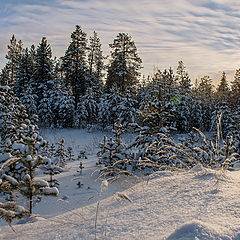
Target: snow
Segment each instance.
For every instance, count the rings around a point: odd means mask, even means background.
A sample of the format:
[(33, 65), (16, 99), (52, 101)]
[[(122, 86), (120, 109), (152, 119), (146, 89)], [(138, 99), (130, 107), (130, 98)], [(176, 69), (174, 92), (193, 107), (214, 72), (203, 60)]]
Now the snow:
[(167, 240), (177, 240), (175, 239), (182, 240), (190, 240), (197, 239), (195, 240), (202, 239), (200, 240), (219, 239), (230, 239), (226, 237), (227, 238), (221, 237), (218, 233), (217, 234), (213, 228), (211, 228), (203, 223), (199, 221), (197, 221), (195, 222), (187, 223), (182, 226), (179, 228), (166, 239)]
[(58, 196), (59, 194), (59, 192), (57, 188), (55, 187), (46, 187), (43, 189), (43, 193), (46, 195), (53, 195)]
[[(42, 217), (35, 217), (31, 224), (27, 219), (20, 221), (25, 224), (13, 224), (16, 234), (7, 226), (0, 226), (0, 239), (29, 239), (33, 240), (66, 239), (96, 239), (112, 239), (185, 240), (235, 240), (240, 239), (239, 211), (240, 207), (240, 171), (212, 170), (201, 168), (197, 168), (187, 171), (170, 171), (160, 172), (150, 176), (140, 177), (127, 177), (116, 181), (111, 184), (105, 180), (101, 182), (96, 180), (97, 176), (94, 172), (98, 169), (96, 165), (97, 159), (97, 143), (103, 139), (103, 133), (89, 133), (83, 130), (45, 130), (44, 135), (51, 143), (56, 143), (64, 137), (65, 145), (73, 148), (75, 156), (80, 150), (85, 150), (88, 158), (82, 160), (84, 168), (82, 174), (77, 173), (79, 161), (67, 162), (66, 171), (55, 176), (59, 183), (59, 193), (58, 197), (43, 196), (40, 202), (35, 204), (33, 210), (34, 214), (38, 214)], [(79, 181), (83, 184), (79, 189), (77, 185)], [(40, 180), (46, 176), (37, 175)]]
[(4, 180), (5, 179), (9, 182), (14, 186), (17, 186), (18, 184), (17, 180), (12, 177), (5, 174), (3, 176)]
[(0, 163), (3, 162), (4, 162), (9, 159), (12, 158), (11, 154), (9, 153), (3, 153), (5, 154), (1, 154), (0, 157)]
[(49, 187), (49, 186), (48, 182), (42, 179), (36, 179), (35, 181), (34, 179), (34, 184), (40, 185), (42, 187)]
[(24, 145), (25, 144), (17, 143), (15, 142), (12, 147), (13, 150), (20, 150), (23, 154), (27, 152), (28, 146)]
[(28, 155), (26, 158), (26, 161), (32, 161), (32, 156)]

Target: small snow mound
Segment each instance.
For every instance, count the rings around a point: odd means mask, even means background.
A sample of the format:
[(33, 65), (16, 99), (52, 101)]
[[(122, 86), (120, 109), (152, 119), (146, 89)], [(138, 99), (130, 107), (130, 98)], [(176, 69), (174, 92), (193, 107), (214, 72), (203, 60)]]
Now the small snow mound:
[(194, 172), (195, 176), (195, 178), (202, 180), (216, 179), (217, 177), (218, 172), (216, 172), (220, 170), (215, 170), (211, 169), (201, 168), (197, 166), (198, 167), (193, 168), (192, 171)]
[(41, 221), (46, 220), (46, 219), (38, 215), (29, 215), (25, 217), (18, 221), (17, 224), (21, 224), (32, 223), (39, 221)]
[(192, 222), (183, 225), (172, 233), (166, 240), (230, 240), (229, 238), (221, 236), (215, 231), (215, 229), (208, 227), (210, 226), (205, 226), (203, 223), (199, 222)]

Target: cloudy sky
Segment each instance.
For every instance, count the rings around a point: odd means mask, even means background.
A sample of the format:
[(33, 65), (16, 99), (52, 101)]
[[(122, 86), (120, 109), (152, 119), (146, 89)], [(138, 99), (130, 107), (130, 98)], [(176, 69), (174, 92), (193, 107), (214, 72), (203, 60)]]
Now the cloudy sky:
[(145, 74), (151, 73), (154, 65), (162, 69), (172, 66), (175, 70), (179, 59), (184, 62), (192, 79), (209, 74), (215, 79), (222, 71), (226, 71), (230, 82), (234, 70), (240, 67), (240, 1), (224, 0), (68, 0), (0, 0), (0, 67), (4, 65), (7, 46), (12, 34), (23, 41), (25, 48), (33, 43), (38, 44), (43, 36), (46, 36), (53, 50), (53, 54), (58, 57), (63, 55), (70, 41), (70, 35), (76, 25), (80, 25), (90, 37), (93, 31), (97, 31), (101, 39), (105, 54), (109, 54), (109, 44), (119, 32), (127, 32), (133, 37), (143, 62)]

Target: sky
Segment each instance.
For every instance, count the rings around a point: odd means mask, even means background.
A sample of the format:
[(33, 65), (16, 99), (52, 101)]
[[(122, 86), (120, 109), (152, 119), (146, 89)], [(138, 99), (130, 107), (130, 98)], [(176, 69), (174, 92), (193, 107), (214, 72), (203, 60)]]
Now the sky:
[(142, 71), (145, 75), (152, 73), (154, 65), (162, 70), (171, 66), (175, 71), (179, 60), (183, 61), (192, 80), (209, 75), (216, 81), (220, 80), (221, 73), (225, 71), (227, 75), (227, 80), (232, 81), (235, 70), (240, 67), (240, 1), (226, 0), (40, 0), (0, 0), (0, 68), (4, 67), (6, 53), (10, 38), (14, 33), (18, 41), (22, 40), (26, 48), (35, 43), (37, 46), (43, 36), (47, 37), (48, 41), (52, 48), (54, 56), (63, 56), (69, 44), (71, 32), (75, 30), (75, 25), (80, 25), (90, 38), (94, 30), (99, 34), (105, 55), (109, 54), (109, 45), (120, 31), (131, 35), (136, 45), (144, 67)]

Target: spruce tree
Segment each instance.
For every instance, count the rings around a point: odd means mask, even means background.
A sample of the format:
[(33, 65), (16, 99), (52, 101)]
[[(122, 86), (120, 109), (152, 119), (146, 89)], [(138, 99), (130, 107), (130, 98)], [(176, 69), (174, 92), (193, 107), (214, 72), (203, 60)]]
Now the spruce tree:
[(226, 136), (227, 134), (231, 134), (233, 130), (233, 119), (230, 102), (230, 89), (227, 81), (225, 72), (223, 72), (222, 75), (220, 82), (216, 89), (215, 106), (214, 105), (215, 110), (213, 111), (212, 118), (212, 126), (215, 131), (217, 128), (217, 124), (219, 116), (222, 115), (221, 122), (221, 130), (223, 135)]
[(26, 48), (21, 58), (21, 61), (17, 70), (16, 77), (16, 81), (14, 87), (14, 91), (17, 97), (20, 98), (25, 95), (25, 92), (31, 87), (33, 71), (34, 71), (34, 63), (31, 55), (28, 49), (29, 48)]
[[(53, 69), (52, 52), (50, 46), (47, 42), (47, 39), (43, 36), (42, 40), (36, 50), (35, 62), (34, 67), (34, 71), (32, 77), (32, 83), (33, 95), (36, 96), (36, 105), (40, 123), (40, 125), (47, 126), (52, 126), (52, 117), (51, 100), (52, 102), (51, 95), (51, 91), (53, 91), (55, 82), (54, 81)], [(34, 50), (33, 52), (34, 55)]]
[(109, 90), (114, 86), (118, 88), (120, 92), (124, 92), (128, 88), (133, 86), (137, 84), (140, 73), (139, 71), (141, 68), (142, 59), (138, 56), (137, 49), (135, 43), (129, 35), (125, 33), (119, 33), (115, 39), (114, 39), (113, 43), (109, 45), (111, 49), (111, 56), (110, 63), (108, 67), (108, 72), (106, 82), (106, 89)]
[(103, 52), (101, 48), (101, 45), (100, 40), (97, 33), (94, 30), (93, 36), (89, 38), (88, 56), (88, 60), (90, 83), (89, 81), (88, 87), (92, 88), (93, 94), (97, 99), (100, 97), (101, 91), (103, 87), (103, 83), (102, 79), (103, 75), (104, 64), (103, 60), (104, 60)]
[(10, 40), (10, 44), (8, 46), (8, 51), (6, 57), (6, 58), (8, 61), (6, 65), (9, 70), (10, 76), (10, 81), (8, 84), (9, 86), (13, 86), (15, 81), (16, 81), (16, 76), (17, 70), (20, 64), (23, 50), (23, 44), (21, 40), (17, 41), (14, 34)]
[(232, 104), (236, 106), (237, 104), (239, 107), (240, 103), (240, 69), (237, 69), (235, 72), (234, 79), (232, 83), (231, 81), (231, 100)]
[(176, 73), (176, 79), (179, 91), (178, 95), (179, 101), (179, 102), (176, 106), (175, 114), (176, 128), (181, 132), (188, 132), (191, 128), (191, 118), (192, 120), (191, 111), (192, 101), (191, 80), (186, 70), (186, 68), (183, 62), (179, 61)]
[(176, 79), (178, 83), (180, 94), (185, 94), (191, 91), (191, 80), (186, 70), (186, 66), (184, 65), (183, 61), (179, 61), (176, 73)]
[(199, 98), (201, 102), (202, 114), (203, 119), (202, 121), (203, 125), (199, 128), (204, 131), (209, 131), (211, 127), (211, 123), (212, 113), (214, 109), (214, 100), (213, 87), (212, 80), (209, 76), (205, 76), (200, 79), (200, 80), (197, 91)]
[(87, 42), (86, 33), (82, 30), (80, 26), (77, 25), (75, 30), (71, 35), (71, 40), (70, 44), (67, 49), (64, 57), (62, 57), (62, 68), (64, 76), (64, 81), (67, 88), (71, 88), (71, 90), (73, 94), (75, 102), (75, 109), (77, 106), (77, 104), (81, 96), (85, 94), (87, 86), (87, 64), (86, 60), (87, 48)]
[(34, 90), (34, 93), (37, 97), (37, 106), (39, 106), (41, 99), (43, 99), (46, 92), (53, 88), (54, 83), (53, 68), (52, 56), (52, 52), (50, 46), (47, 42), (47, 41), (46, 37), (43, 37), (42, 40), (36, 50), (35, 62), (34, 71), (32, 78), (32, 86)]
[(65, 147), (65, 141), (63, 137), (61, 141), (57, 143), (58, 145), (58, 147), (56, 151), (54, 157), (55, 155), (55, 162), (58, 166), (63, 167), (65, 167), (66, 163), (66, 160), (68, 157), (67, 151)]
[(92, 89), (88, 89), (86, 93), (80, 100), (77, 107), (75, 119), (75, 126), (82, 127), (92, 126), (93, 125), (97, 123), (98, 115), (98, 104), (96, 100), (94, 98), (92, 91)]
[(148, 84), (146, 93), (145, 99), (140, 105), (140, 120), (142, 120), (144, 125), (150, 127), (152, 131), (156, 133), (163, 127), (168, 127), (166, 128), (172, 127), (172, 122), (173, 124), (172, 117), (173, 117), (172, 112), (174, 109), (174, 105), (175, 101), (173, 100), (178, 100), (176, 93), (175, 83), (173, 79), (172, 73), (170, 68), (169, 72), (165, 70), (163, 73), (159, 70), (156, 71), (151, 82)]
[(226, 75), (224, 71), (222, 74), (222, 76), (220, 82), (216, 89), (216, 98), (221, 101), (227, 101), (229, 97), (230, 93), (230, 89), (228, 83), (226, 79)]

